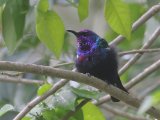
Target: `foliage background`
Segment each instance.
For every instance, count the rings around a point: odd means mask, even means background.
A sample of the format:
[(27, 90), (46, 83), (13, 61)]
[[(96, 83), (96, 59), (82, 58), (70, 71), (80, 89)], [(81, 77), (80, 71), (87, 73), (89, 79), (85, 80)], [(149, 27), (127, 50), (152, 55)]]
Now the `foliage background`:
[[(36, 10), (37, 0), (30, 0), (29, 3), (19, 3), (14, 0), (7, 6), (3, 5), (11, 0), (0, 0), (0, 15), (1, 19), (0, 30), (0, 60), (27, 63), (41, 64), (44, 65), (55, 66), (62, 63), (70, 63), (74, 62), (75, 54), (76, 47), (75, 38), (67, 33), (65, 33), (62, 49), (62, 53), (59, 59), (56, 59), (58, 55), (54, 54), (41, 42), (37, 36), (36, 31)], [(105, 19), (104, 12), (104, 8), (105, 0), (89, 0), (89, 16), (84, 20), (78, 16), (78, 12), (77, 8), (78, 0), (76, 0), (71, 4), (72, 1), (58, 0), (49, 0), (49, 8), (55, 11), (61, 19), (66, 29), (72, 29), (78, 31), (82, 29), (90, 29), (92, 30), (102, 37), (103, 37), (109, 42), (113, 40), (118, 34), (111, 29), (107, 23)], [(37, 90), (39, 89), (39, 85), (16, 84), (12, 83), (0, 82), (0, 108), (7, 104), (11, 104), (13, 107), (13, 109), (2, 115), (0, 117), (1, 120), (7, 120), (11, 119), (31, 100), (37, 95)], [(137, 30), (135, 33), (131, 34), (130, 40), (125, 40), (117, 46), (116, 45), (118, 51), (126, 51), (134, 49), (139, 49), (149, 38), (157, 27), (160, 26), (160, 15), (159, 13), (155, 16), (154, 16)], [(142, 58), (124, 74), (121, 77), (123, 83), (125, 83), (132, 78), (142, 71), (148, 66), (153, 63), (160, 58), (159, 51), (154, 53), (150, 53), (144, 54)], [(154, 5), (158, 4), (159, 0), (131, 0), (126, 2), (129, 6), (131, 17), (131, 23), (138, 19), (142, 14)], [(160, 71), (156, 71), (142, 82), (135, 86), (130, 92), (135, 96), (140, 97), (144, 94), (147, 89), (156, 84), (160, 83), (160, 79), (159, 77)], [(54, 84), (57, 80), (57, 78), (52, 78), (45, 76), (40, 76), (27, 73), (16, 76), (16, 77), (32, 79), (44, 80)], [(159, 108), (160, 97), (159, 90), (160, 92), (160, 87), (158, 86), (146, 95), (145, 96), (149, 96), (153, 97), (156, 102), (156, 107)], [(124, 103), (113, 104), (112, 102), (107, 103), (112, 105), (119, 109), (120, 108), (129, 113), (137, 114), (136, 110), (132, 108), (124, 106)], [(125, 118), (121, 117), (102, 109), (103, 112), (107, 119), (118, 120), (125, 120)], [(120, 67), (124, 65), (133, 55), (126, 55), (122, 57), (119, 57), (119, 61)], [(152, 48), (158, 48), (160, 45), (160, 37), (152, 44)], [(69, 64), (59, 68), (70, 70), (75, 66), (73, 64)], [(14, 75), (18, 73), (12, 72), (1, 71), (1, 75)], [(14, 12), (13, 16), (9, 15), (10, 12), (4, 11), (4, 7), (8, 7), (11, 11), (11, 7)], [(73, 99), (77, 99), (73, 94), (67, 93), (59, 94), (64, 97), (64, 94), (69, 97)], [(21, 14), (17, 14), (19, 10), (26, 12), (26, 18)], [(10, 29), (13, 21), (16, 25), (14, 30)], [(74, 106), (75, 100), (69, 104), (68, 108)], [(24, 4), (23, 8), (18, 8), (16, 4)], [(70, 91), (70, 87), (63, 87), (64, 91), (69, 89)], [(60, 30), (59, 26), (56, 26), (55, 29)], [(6, 38), (5, 43), (3, 39), (5, 35), (7, 39)], [(25, 23), (21, 22), (22, 19), (25, 19)], [(18, 34), (14, 33), (17, 29)], [(24, 27), (23, 35), (21, 33)], [(59, 104), (62, 104), (59, 100)], [(57, 99), (59, 97), (54, 97)], [(40, 108), (37, 108), (36, 111)], [(6, 20), (10, 20), (9, 22)], [(44, 105), (42, 108), (44, 109)], [(34, 115), (38, 116), (37, 114)]]

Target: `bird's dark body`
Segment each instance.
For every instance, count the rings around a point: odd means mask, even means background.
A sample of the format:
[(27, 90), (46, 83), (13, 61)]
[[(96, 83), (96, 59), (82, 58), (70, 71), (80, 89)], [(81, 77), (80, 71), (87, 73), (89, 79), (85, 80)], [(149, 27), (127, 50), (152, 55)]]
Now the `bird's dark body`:
[[(115, 51), (114, 48), (110, 47), (106, 41), (93, 32), (88, 30), (84, 30), (79, 32), (79, 37), (77, 34), (77, 39), (78, 44), (77, 55), (76, 61), (75, 61), (78, 72), (85, 73), (83, 74), (88, 73), (93, 76), (101, 79), (109, 84), (111, 84), (127, 92), (127, 91), (123, 86), (120, 80), (118, 73), (118, 67), (117, 56)], [(114, 102), (118, 102), (119, 100), (113, 97), (111, 97)], [(85, 36), (83, 36), (83, 33), (85, 33)], [(90, 37), (87, 37), (87, 35), (89, 36), (90, 34)], [(87, 41), (87, 45), (86, 43)]]
[[(117, 73), (117, 63), (116, 56), (113, 50), (111, 49), (104, 49), (105, 54), (98, 51), (100, 50), (97, 50), (99, 54), (94, 55), (96, 54), (94, 53), (95, 54), (90, 53), (90, 55), (85, 58), (86, 60), (85, 62), (85, 60), (80, 62), (78, 56), (76, 59), (76, 67), (79, 72), (84, 73), (89, 73), (94, 76), (101, 79), (106, 81), (107, 79), (108, 78), (113, 77), (111, 76), (115, 76), (115, 73)], [(108, 81), (106, 82), (110, 83), (110, 81)], [(114, 75), (112, 75), (113, 73), (114, 73)]]

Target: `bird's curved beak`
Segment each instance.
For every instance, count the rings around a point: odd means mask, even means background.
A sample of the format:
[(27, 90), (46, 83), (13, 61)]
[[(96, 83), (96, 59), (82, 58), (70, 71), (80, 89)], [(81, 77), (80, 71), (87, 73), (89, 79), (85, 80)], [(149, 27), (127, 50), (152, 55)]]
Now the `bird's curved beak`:
[(77, 37), (78, 36), (78, 32), (71, 30), (67, 30), (67, 31), (72, 33)]

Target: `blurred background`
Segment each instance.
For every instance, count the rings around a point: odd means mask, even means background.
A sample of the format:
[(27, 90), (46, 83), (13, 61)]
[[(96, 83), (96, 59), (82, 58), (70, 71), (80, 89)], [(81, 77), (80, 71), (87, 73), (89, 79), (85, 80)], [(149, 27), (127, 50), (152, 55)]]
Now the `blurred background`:
[[(55, 66), (62, 63), (71, 63), (64, 66), (62, 66), (59, 68), (70, 70), (74, 69), (74, 63), (76, 47), (75, 37), (66, 33), (63, 47), (63, 51), (60, 60), (56, 58), (53, 53), (50, 52), (38, 38), (35, 31), (35, 8), (38, 0), (30, 0), (30, 3), (26, 18), (24, 32), (23, 36), (21, 40), (19, 40), (14, 53), (10, 53), (4, 43), (2, 33), (3, 30), (2, 25), (2, 21), (0, 18), (0, 61), (11, 61), (25, 63), (40, 64), (44, 65)], [(89, 7), (89, 17), (82, 22), (81, 23), (78, 16), (77, 9), (69, 2), (65, 0), (49, 0), (50, 4), (50, 8), (56, 11), (61, 18), (64, 23), (66, 30), (70, 29), (78, 31), (84, 29), (91, 29), (99, 35), (104, 38), (109, 42), (113, 40), (118, 34), (116, 33), (108, 26), (104, 16), (104, 0), (90, 0)], [(15, 111), (11, 111), (6, 114), (0, 117), (0, 120), (9, 120), (20, 110), (32, 99), (37, 95), (37, 90), (40, 85), (14, 84), (16, 83), (2, 82), (0, 80), (0, 107), (6, 104), (10, 104), (14, 106)], [(160, 26), (160, 12), (154, 16), (143, 25), (131, 35), (131, 40), (125, 40), (116, 46), (118, 52), (131, 50), (135, 49), (139, 49), (150, 37), (155, 30)], [(132, 94), (140, 98), (143, 98), (147, 96), (153, 96), (159, 92), (160, 92), (160, 69), (152, 74), (143, 81), (135, 86), (130, 90)], [(126, 72), (121, 76), (121, 78), (124, 84), (141, 72), (147, 67), (152, 64), (160, 58), (160, 52), (156, 52), (154, 53), (148, 53), (144, 54), (142, 58)], [(131, 17), (132, 23), (136, 21), (139, 17), (154, 5), (158, 4), (160, 0), (125, 0), (129, 6), (130, 10)], [(8, 74), (11, 75), (17, 75), (16, 77), (32, 79), (45, 80), (51, 82), (52, 80), (57, 82), (57, 79), (44, 76), (40, 76), (27, 73), (23, 74), (15, 72), (4, 71), (0, 71), (0, 75), (3, 76)], [(127, 120), (126, 118), (118, 116), (106, 110), (102, 109), (107, 120)], [(119, 68), (125, 64), (134, 54), (129, 55), (125, 55), (121, 57), (118, 57), (119, 61)], [(130, 113), (136, 114), (136, 110), (127, 106), (123, 107), (125, 103), (118, 103), (117, 108), (122, 109)], [(160, 36), (154, 43), (150, 48), (160, 48)], [(2, 12), (4, 5), (2, 0), (1, 0), (0, 5), (0, 17), (2, 17)], [(156, 107), (160, 109), (160, 105), (157, 101)], [(74, 0), (74, 4), (78, 4), (78, 0)], [(160, 102), (160, 98), (156, 97), (154, 98)], [(13, 41), (8, 44), (14, 44), (15, 41)], [(110, 101), (108, 104), (113, 105)], [(145, 93), (148, 89), (149, 93)], [(153, 89), (150, 90), (151, 86)]]

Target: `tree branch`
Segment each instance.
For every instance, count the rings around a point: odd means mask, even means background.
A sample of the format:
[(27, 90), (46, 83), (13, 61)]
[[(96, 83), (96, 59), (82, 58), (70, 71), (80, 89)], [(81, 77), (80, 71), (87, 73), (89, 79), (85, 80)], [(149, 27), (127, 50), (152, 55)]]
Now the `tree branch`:
[[(137, 99), (133, 97), (125, 92), (111, 85), (106, 84), (105, 82), (97, 78), (93, 77), (89, 77), (83, 74), (66, 70), (63, 70), (54, 68), (47, 66), (38, 65), (28, 64), (16, 63), (12, 62), (0, 61), (0, 70), (17, 71), (22, 72), (26, 72), (38, 74), (43, 75), (53, 76), (66, 79), (69, 80), (73, 80), (77, 82), (81, 82), (82, 83), (87, 84), (103, 91), (108, 93), (113, 96), (128, 104), (137, 108), (140, 106), (141, 103), (142, 102)], [(149, 114), (155, 117), (156, 118), (160, 118), (160, 112), (157, 110), (153, 108), (151, 108), (146, 112)], [(38, 98), (37, 98), (40, 102), (41, 101), (45, 98), (43, 96), (45, 96), (46, 98), (46, 94), (47, 94), (48, 97), (48, 93), (52, 93), (53, 92), (49, 91), (48, 92), (42, 96), (41, 95), (42, 99), (39, 100)], [(19, 119), (15, 119), (13, 120), (18, 120), (23, 117), (25, 114), (23, 116), (19, 115), (22, 117), (18, 117)], [(65, 83), (67, 82), (66, 80)], [(37, 102), (36, 103), (37, 105)], [(29, 107), (30, 109), (30, 106)]]
[[(73, 73), (76, 75), (71, 76), (73, 75), (64, 70), (62, 71), (58, 69), (55, 72), (54, 70), (52, 71), (53, 68), (48, 67), (44, 66), (40, 66), (38, 67), (34, 65), (33, 66), (31, 65), (27, 66), (29, 65), (24, 66), (27, 68), (25, 70), (23, 64), (20, 64), (20, 66), (17, 66), (17, 64), (13, 64), (11, 62), (11, 64), (7, 65), (3, 63), (1, 65), (1, 61), (0, 64), (0, 69), (6, 70), (11, 69), (9, 70), (15, 71), (13, 70), (24, 72), (29, 72), (33, 73), (46, 75), (60, 77), (70, 79), (74, 79), (78, 81), (79, 83), (80, 81), (85, 83), (82, 79), (84, 78), (81, 75), (77, 77), (77, 73)], [(157, 5), (153, 7), (136, 22), (133, 25), (133, 31), (135, 30), (146, 21), (160, 10), (160, 5)], [(118, 97), (115, 92), (114, 89), (112, 93), (112, 88), (110, 90), (110, 88), (108, 89), (106, 88), (107, 90), (104, 89), (104, 91), (108, 91), (110, 94), (114, 96), (114, 95), (119, 99), (120, 96)], [(152, 112), (150, 113), (158, 117), (159, 115), (159, 113), (153, 109), (152, 108), (147, 112)], [(123, 41), (119, 39), (124, 39), (122, 36), (119, 36), (118, 38), (111, 43), (109, 44), (112, 44), (116, 41), (115, 44), (119, 40), (120, 41)], [(132, 102), (133, 107), (134, 106), (139, 106), (140, 104), (140, 102), (135, 101), (134, 105)], [(124, 100), (127, 104), (128, 102), (130, 103), (133, 99), (127, 101), (127, 99), (125, 99)], [(91, 83), (93, 84), (89, 84), (95, 87), (97, 86), (97, 83)], [(39, 102), (42, 101), (43, 95), (41, 99), (39, 99), (37, 98)], [(36, 104), (34, 105), (38, 104), (38, 102), (34, 103), (34, 101), (33, 100), (33, 105)], [(22, 117), (30, 111), (29, 109), (29, 111), (25, 113), (25, 114), (20, 117)], [(124, 98), (122, 96), (122, 99), (120, 97), (120, 101), (121, 100)], [(12, 64), (14, 66), (9, 67)], [(48, 91), (45, 95), (49, 92), (51, 91)], [(126, 94), (122, 92), (124, 91), (120, 91), (124, 94)], [(30, 108), (30, 105), (27, 107)], [(44, 67), (45, 69), (45, 70), (43, 69)], [(87, 78), (84, 79), (87, 80)], [(114, 87), (112, 85), (113, 89)], [(99, 88), (98, 86), (99, 90), (101, 87)], [(103, 83), (102, 85), (104, 85)], [(117, 89), (116, 87), (115, 89)], [(7, 68), (4, 68), (5, 67)], [(63, 74), (64, 73), (66, 74)], [(67, 75), (69, 76), (66, 76)], [(87, 82), (86, 83), (87, 85)]]
[(102, 108), (116, 115), (124, 117), (129, 119), (130, 120), (149, 120), (143, 117), (138, 116), (124, 112), (120, 110), (114, 108), (108, 105), (101, 105)]
[(154, 49), (150, 49), (136, 50), (126, 51), (118, 53), (119, 56), (124, 56), (122, 55), (130, 54), (141, 53), (145, 53), (156, 52), (160, 52), (160, 48), (156, 48)]
[(28, 79), (24, 79), (17, 77), (12, 77), (4, 76), (0, 76), (0, 82), (6, 82), (17, 83), (30, 84), (39, 84), (40, 85), (44, 84), (44, 81), (40, 80), (34, 80)]
[[(154, 72), (160, 68), (160, 60), (157, 61), (148, 67), (144, 69), (145, 70), (137, 75), (137, 76), (130, 80), (129, 81), (125, 86), (126, 89), (130, 89), (131, 88), (140, 82), (145, 78), (150, 75), (150, 74)], [(102, 97), (97, 101), (93, 101), (94, 104), (99, 105), (100, 105), (108, 101), (109, 99), (110, 101), (110, 96), (108, 95), (106, 95)]]
[(128, 82), (125, 86), (127, 89), (130, 89), (138, 83), (140, 82), (149, 75), (160, 68), (160, 59), (145, 69), (135, 77)]
[(64, 63), (52, 66), (55, 68), (56, 68), (69, 65), (73, 65), (74, 63), (75, 62), (71, 62), (67, 63)]
[(21, 111), (13, 120), (21, 120), (31, 109), (44, 100), (48, 97), (53, 94), (59, 89), (65, 85), (68, 81), (63, 79), (53, 85), (53, 87), (47, 92), (41, 96), (39, 96), (35, 98), (26, 105)]
[(18, 77), (24, 74), (23, 72), (11, 73), (4, 72), (0, 72), (1, 75), (3, 75), (11, 77)]
[(160, 86), (160, 80), (156, 82), (149, 87), (145, 89), (146, 90), (142, 92), (139, 96), (140, 99), (144, 99), (144, 97), (145, 97), (151, 92), (155, 89)]
[[(134, 55), (123, 67), (119, 70), (119, 74), (121, 75), (131, 66), (144, 54), (142, 53), (138, 53)], [(144, 44), (140, 50), (146, 49), (150, 47), (155, 40), (157, 39), (160, 34), (160, 27), (158, 27), (147, 42)]]
[[(151, 8), (144, 14), (135, 22), (133, 23), (132, 28), (132, 32), (133, 32), (147, 21), (153, 16), (159, 12), (160, 10), (160, 4), (156, 4), (158, 5), (155, 5)], [(120, 35), (111, 42), (110, 43), (109, 45), (117, 45), (118, 44), (126, 38), (121, 35)]]
[[(62, 70), (62, 71), (58, 69), (57, 70), (49, 67), (43, 66), (38, 66), (38, 67), (35, 65), (29, 65), (25, 66), (26, 68), (25, 70), (23, 64), (19, 64), (18, 67), (16, 62), (16, 64), (10, 63), (6, 65), (5, 62), (0, 62), (0, 69), (7, 70), (17, 71), (24, 72), (29, 72), (33, 73), (46, 75), (60, 77), (68, 79), (75, 79), (75, 81), (82, 82), (93, 86), (100, 89), (104, 90), (104, 91), (109, 93), (115, 97), (135, 107), (139, 107), (140, 103), (141, 102), (131, 96), (129, 97), (127, 94), (120, 90), (122, 92), (121, 94), (117, 94), (119, 90), (116, 90), (118, 88), (116, 88), (112, 86), (108, 86), (108, 85), (101, 87), (103, 86), (98, 86), (96, 85), (98, 84), (94, 82), (92, 82), (96, 80), (92, 80), (91, 84), (86, 81), (83, 80), (88, 80), (86, 79), (88, 78), (83, 79), (84, 75), (82, 78), (81, 74), (74, 73), (73, 77), (72, 75), (73, 73), (68, 72), (70, 71)], [(138, 20), (140, 20), (144, 22), (150, 18), (149, 15), (152, 15), (153, 17), (153, 12), (152, 14), (150, 13), (154, 8), (154, 14), (158, 11), (159, 11), (160, 6), (158, 5), (156, 6), (155, 6), (148, 11), (148, 17), (143, 18), (147, 13)], [(150, 108), (147, 112), (154, 116), (155, 117), (160, 118), (159, 112), (152, 108)], [(29, 109), (27, 113), (26, 111), (25, 114), (21, 114), (18, 116), (21, 116), (14, 119), (15, 120), (19, 120), (19, 118), (21, 118), (30, 111)], [(139, 23), (135, 23), (133, 26), (133, 31), (140, 25), (140, 21)], [(37, 98), (39, 102), (42, 101), (42, 98), (40, 99)], [(119, 36), (119, 38), (123, 39), (123, 37)], [(157, 37), (155, 33), (155, 37), (154, 35), (153, 38)], [(35, 105), (39, 103), (36, 102), (36, 104), (33, 102)], [(106, 85), (104, 84), (102, 83), (102, 85)], [(49, 90), (47, 93), (50, 92)], [(143, 48), (146, 49), (146, 47)], [(31, 106), (27, 107), (30, 108), (30, 107)], [(93, 78), (96, 79), (97, 79), (97, 78)], [(98, 81), (97, 82), (100, 80), (98, 79)], [(156, 8), (158, 9), (155, 9)], [(5, 67), (7, 68), (4, 68)], [(114, 90), (115, 89), (115, 92)]]
[[(18, 71), (23, 72), (27, 72), (44, 75), (52, 76), (69, 79), (73, 79), (75, 81), (84, 83), (95, 87), (109, 93), (113, 96), (135, 107), (139, 107), (140, 105), (140, 101), (115, 87), (107, 84), (99, 79), (94, 77), (90, 77), (90, 78), (85, 75), (78, 73), (73, 72), (65, 70), (56, 69), (51, 67), (39, 65), (25, 64), (16, 63), (10, 62), (1, 61), (0, 64), (0, 69), (3, 70)], [(26, 106), (14, 119), (15, 120), (19, 120), (25, 116), (32, 108), (40, 102), (42, 101), (50, 95), (51, 95), (55, 92), (62, 86), (67, 83), (67, 80), (61, 80), (52, 87), (48, 92), (41, 96), (37, 97)], [(133, 31), (139, 26), (146, 21), (156, 13), (160, 10), (160, 5), (158, 5), (153, 7), (144, 15), (146, 15), (144, 19), (142, 16), (143, 21), (142, 19), (141, 22), (133, 24)], [(147, 112), (157, 118), (160, 118), (160, 112), (153, 108), (150, 108)], [(116, 41), (117, 43), (117, 40)]]
[[(53, 94), (67, 83), (68, 83), (68, 80), (62, 79), (60, 81), (53, 85), (51, 89), (43, 95), (41, 96), (39, 96), (35, 98), (26, 105), (23, 109), (14, 119), (15, 120), (19, 120), (23, 118), (31, 109), (44, 100), (48, 97)], [(71, 70), (74, 71), (76, 71), (76, 69)]]

